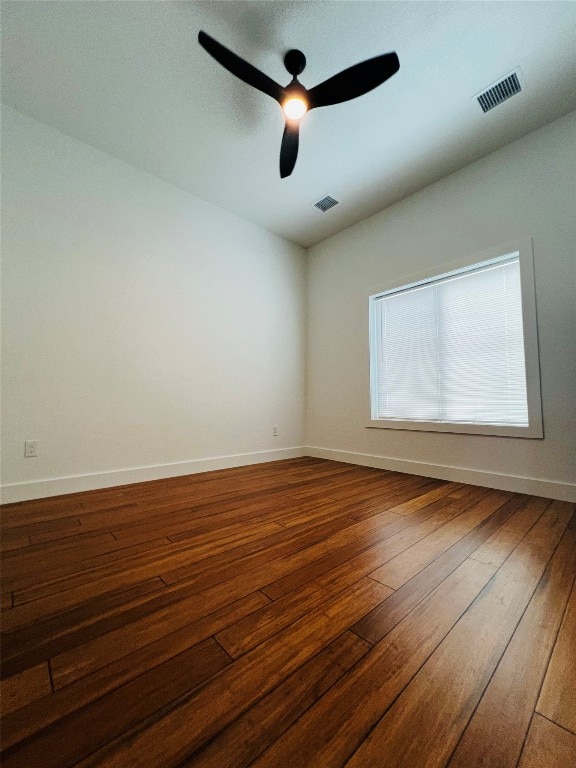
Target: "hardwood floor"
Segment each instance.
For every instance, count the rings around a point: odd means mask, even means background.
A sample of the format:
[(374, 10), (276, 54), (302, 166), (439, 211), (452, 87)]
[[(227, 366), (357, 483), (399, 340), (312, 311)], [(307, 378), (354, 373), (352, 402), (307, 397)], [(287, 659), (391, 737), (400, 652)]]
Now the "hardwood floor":
[(576, 515), (573, 504), (310, 458), (303, 458), (3, 506), (2, 746), (3, 768), (156, 768), (181, 767), (400, 768), (567, 768), (576, 762)]

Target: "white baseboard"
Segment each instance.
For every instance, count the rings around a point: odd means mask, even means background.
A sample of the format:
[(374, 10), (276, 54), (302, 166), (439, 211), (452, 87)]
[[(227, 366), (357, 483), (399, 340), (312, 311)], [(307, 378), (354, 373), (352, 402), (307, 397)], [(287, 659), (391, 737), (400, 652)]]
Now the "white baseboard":
[(128, 484), (180, 476), (215, 470), (301, 457), (305, 454), (303, 449), (299, 447), (224, 456), (181, 462), (116, 470), (72, 476), (45, 479), (4, 485), (0, 486), (0, 497), (3, 504), (85, 491), (94, 490)]
[(1, 502), (5, 504), (59, 495), (99, 489), (190, 474), (307, 456), (419, 475), (556, 499), (576, 502), (576, 484), (527, 477), (501, 474), (451, 466), (404, 460), (388, 457), (310, 446), (224, 456), (174, 463), (116, 470), (105, 472), (45, 479), (4, 485), (0, 487)]
[(571, 502), (576, 502), (576, 485), (573, 484), (523, 476), (508, 475), (491, 472), (485, 472), (474, 469), (396, 459), (396, 458), (323, 448), (314, 446), (307, 446), (303, 451), (303, 455), (354, 464), (418, 475), (456, 482), (460, 482), (502, 490), (539, 496)]

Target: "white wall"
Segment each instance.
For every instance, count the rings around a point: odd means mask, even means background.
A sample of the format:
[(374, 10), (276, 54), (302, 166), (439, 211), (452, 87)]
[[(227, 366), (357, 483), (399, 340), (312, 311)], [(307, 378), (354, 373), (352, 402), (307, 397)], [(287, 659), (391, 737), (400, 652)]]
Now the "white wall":
[[(556, 497), (576, 499), (576, 320), (576, 112), (502, 149), (310, 249), (308, 276), (308, 359), (307, 438), (308, 452), (317, 455)], [(482, 251), (526, 237), (534, 239), (536, 285), (545, 440), (537, 440), (403, 431), (366, 428), (369, 396), (366, 373), (367, 342), (366, 297), (370, 289)]]
[[(5, 502), (74, 490), (295, 455), (303, 442), (305, 250), (5, 106), (3, 110), (3, 395), (2, 478)], [(40, 457), (22, 458), (25, 439), (39, 440)], [(115, 472), (139, 467), (153, 467), (145, 472)], [(272, 425), (278, 425), (279, 437), (272, 437)], [(204, 461), (225, 455), (234, 458)], [(72, 477), (56, 482), (38, 481)]]
[[(562, 498), (576, 498), (576, 378), (574, 344), (576, 340), (576, 151), (576, 115), (570, 115), (508, 146), (309, 250), (308, 262), (308, 348), (307, 437), (303, 435), (305, 320), (305, 253), (299, 247), (4, 106), (3, 133), (2, 477), (4, 502), (307, 453)], [(534, 238), (545, 439), (537, 440), (367, 429), (366, 294), (373, 288), (518, 238)], [(25, 439), (39, 440), (40, 457), (23, 459)], [(279, 438), (272, 438), (272, 424), (279, 425)]]

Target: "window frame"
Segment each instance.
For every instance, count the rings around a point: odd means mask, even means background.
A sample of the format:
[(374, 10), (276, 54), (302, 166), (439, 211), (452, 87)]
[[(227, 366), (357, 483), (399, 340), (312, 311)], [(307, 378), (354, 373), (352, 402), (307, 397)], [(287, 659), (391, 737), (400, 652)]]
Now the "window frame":
[[(531, 238), (501, 246), (446, 264), (438, 265), (416, 275), (408, 275), (369, 291), (367, 297), (369, 340), (368, 351), (369, 395), (367, 428), (406, 430), (531, 438), (544, 438), (543, 428), (537, 318), (533, 252), (533, 244)], [(385, 293), (435, 279), (453, 271), (466, 269), (487, 261), (500, 258), (513, 253), (519, 253), (520, 276), (528, 413), (528, 426), (496, 425), (393, 419), (385, 418), (375, 419), (373, 415), (377, 387), (376, 358), (376, 318), (375, 301)]]

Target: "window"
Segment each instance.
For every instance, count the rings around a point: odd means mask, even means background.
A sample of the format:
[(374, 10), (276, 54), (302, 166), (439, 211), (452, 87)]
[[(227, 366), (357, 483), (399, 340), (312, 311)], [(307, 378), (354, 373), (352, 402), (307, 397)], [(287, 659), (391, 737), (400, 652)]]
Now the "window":
[(393, 428), (541, 437), (542, 432), (531, 246), (526, 246), (374, 294), (369, 298), (370, 322), (371, 425)]

